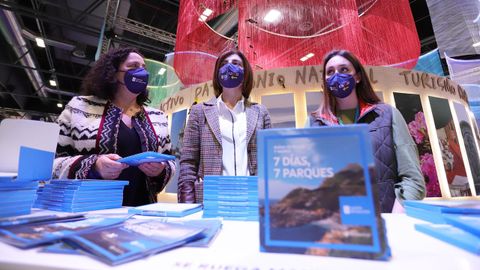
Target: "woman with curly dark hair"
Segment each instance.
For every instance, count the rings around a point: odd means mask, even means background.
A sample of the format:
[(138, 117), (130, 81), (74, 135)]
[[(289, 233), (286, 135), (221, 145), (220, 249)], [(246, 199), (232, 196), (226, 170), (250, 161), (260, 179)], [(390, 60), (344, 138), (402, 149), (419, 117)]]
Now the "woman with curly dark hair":
[(148, 100), (147, 84), (149, 75), (145, 68), (145, 63), (142, 55), (135, 48), (120, 48), (111, 50), (100, 58), (91, 69), (83, 81), (82, 90), (85, 95), (74, 97), (65, 107), (58, 119), (61, 128), (54, 167), (54, 178), (83, 179), (91, 178), (100, 179), (116, 179), (129, 180), (130, 184), (124, 188), (123, 205), (132, 206), (144, 205), (156, 201), (156, 194), (163, 189), (175, 172), (175, 166), (174, 162), (146, 163), (142, 164), (137, 167), (127, 165), (117, 162), (119, 158), (147, 151), (154, 151), (162, 153), (169, 153), (171, 145), (168, 132), (167, 119), (163, 112), (144, 105)]

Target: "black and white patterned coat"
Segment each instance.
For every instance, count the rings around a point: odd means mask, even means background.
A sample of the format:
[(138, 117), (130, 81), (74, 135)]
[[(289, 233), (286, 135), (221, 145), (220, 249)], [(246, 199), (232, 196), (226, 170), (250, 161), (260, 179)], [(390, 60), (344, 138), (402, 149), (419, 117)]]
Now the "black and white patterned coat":
[[(56, 156), (54, 163), (53, 178), (70, 179), (86, 179), (100, 154), (117, 153), (117, 144), (119, 127), (122, 116), (122, 110), (110, 102), (93, 96), (76, 96), (68, 103), (58, 119), (60, 130), (59, 141)], [(132, 125), (139, 134), (142, 151), (156, 151), (160, 153), (169, 153), (171, 145), (166, 115), (162, 111), (149, 107), (144, 106), (141, 112), (132, 117)], [(175, 163), (170, 161), (160, 176), (156, 177), (147, 177), (147, 184), (152, 202), (156, 201), (156, 194), (162, 190), (175, 173)]]

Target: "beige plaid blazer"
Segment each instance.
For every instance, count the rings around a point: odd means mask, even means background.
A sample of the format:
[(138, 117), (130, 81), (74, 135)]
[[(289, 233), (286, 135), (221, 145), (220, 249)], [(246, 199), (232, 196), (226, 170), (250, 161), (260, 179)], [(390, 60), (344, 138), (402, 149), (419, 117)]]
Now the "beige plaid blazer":
[[(191, 109), (189, 118), (184, 132), (183, 145), (181, 152), (180, 165), (180, 173), (178, 183), (178, 201), (182, 203), (201, 203), (203, 200), (203, 179), (205, 175), (222, 175), (222, 142), (216, 98), (203, 103), (194, 105)], [(269, 114), (267, 110), (263, 105), (246, 101), (245, 104), (247, 123), (247, 141), (248, 167), (251, 175), (257, 175), (257, 157), (256, 130), (271, 128), (271, 123)]]

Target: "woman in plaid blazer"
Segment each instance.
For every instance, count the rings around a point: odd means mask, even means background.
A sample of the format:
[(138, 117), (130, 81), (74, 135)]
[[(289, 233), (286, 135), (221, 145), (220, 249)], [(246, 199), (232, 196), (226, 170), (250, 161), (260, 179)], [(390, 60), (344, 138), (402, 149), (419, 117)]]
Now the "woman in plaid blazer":
[(248, 101), (253, 85), (253, 73), (251, 67), (246, 58), (240, 51), (232, 50), (221, 55), (216, 62), (213, 79), (213, 85), (216, 97), (206, 102), (195, 105), (191, 108), (189, 119), (185, 128), (180, 161), (180, 172), (178, 186), (178, 201), (182, 203), (201, 203), (203, 199), (203, 176), (208, 175), (248, 176), (257, 174), (257, 160), (256, 131), (260, 129), (271, 128), (270, 116), (265, 106)]

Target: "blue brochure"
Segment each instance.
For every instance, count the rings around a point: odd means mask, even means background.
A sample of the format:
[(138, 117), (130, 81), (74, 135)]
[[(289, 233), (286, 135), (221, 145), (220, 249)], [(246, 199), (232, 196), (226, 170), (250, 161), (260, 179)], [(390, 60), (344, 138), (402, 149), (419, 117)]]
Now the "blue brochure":
[(440, 224), (445, 223), (444, 214), (443, 214), (439, 212), (430, 211), (422, 208), (412, 207), (408, 205), (405, 205), (405, 212), (408, 216), (426, 221), (437, 224)]
[(260, 250), (268, 252), (293, 253), (347, 257), (367, 259), (386, 260), (391, 256), (386, 236), (384, 223), (380, 215), (377, 196), (372, 186), (372, 177), (374, 170), (374, 163), (368, 125), (348, 125), (346, 126), (325, 127), (302, 129), (271, 129), (259, 131), (257, 138), (258, 151)]
[(258, 178), (255, 176), (223, 176), (205, 175), (203, 183), (203, 204), (204, 206), (203, 217), (221, 217), (226, 220), (258, 220)]
[(456, 246), (463, 249), (478, 255), (480, 255), (480, 237), (463, 230), (454, 226), (447, 224), (416, 224), (415, 227), (416, 230), (422, 232), (440, 240)]
[(146, 216), (154, 216), (175, 217), (182, 217), (198, 212), (202, 210), (202, 204), (188, 204), (166, 203), (152, 203), (154, 204), (149, 204), (129, 209), (127, 213)]
[(199, 228), (203, 230), (202, 233), (203, 238), (190, 242), (184, 246), (193, 247), (207, 247), (211, 244), (213, 240), (218, 234), (221, 229), (222, 225), (222, 220), (219, 218), (203, 218), (198, 220), (186, 219), (168, 219), (168, 223), (180, 224)]
[(0, 228), (0, 241), (2, 241), (17, 247), (24, 248), (28, 248), (56, 241), (62, 238), (82, 232), (98, 229), (103, 227), (110, 226), (123, 222), (126, 218), (109, 218), (93, 217), (88, 219), (59, 222), (52, 220), (50, 222), (42, 223), (25, 224), (21, 225), (4, 227)]
[(480, 215), (460, 215), (448, 214), (444, 214), (444, 217), (447, 223), (459, 228), (465, 231), (475, 235), (480, 238)]
[(471, 199), (469, 200), (428, 200), (416, 201), (412, 200), (404, 202), (405, 206), (413, 207), (422, 209), (433, 212), (432, 214), (436, 213), (455, 214), (480, 214), (480, 200)]
[(203, 228), (171, 223), (160, 220), (128, 220), (124, 224), (108, 227), (93, 231), (78, 234), (62, 240), (73, 247), (81, 249), (94, 258), (102, 261), (110, 265), (116, 265), (148, 256), (163, 251), (171, 249), (202, 237)]
[(32, 181), (37, 180), (47, 180), (51, 179), (53, 164), (55, 153), (22, 146), (20, 149), (18, 170), (18, 174), (17, 179), (20, 180)]
[(175, 156), (165, 154), (161, 154), (157, 152), (153, 152), (151, 151), (149, 152), (145, 152), (126, 157), (122, 158), (116, 161), (118, 162), (127, 164), (131, 166), (136, 166), (140, 165), (144, 163), (157, 162), (162, 162), (170, 160), (175, 160)]
[(0, 227), (15, 226), (23, 224), (27, 224), (40, 223), (56, 221), (56, 222), (63, 221), (67, 221), (80, 220), (85, 218), (83, 214), (63, 214), (59, 214), (37, 215), (27, 215), (15, 217), (12, 217), (0, 219)]

